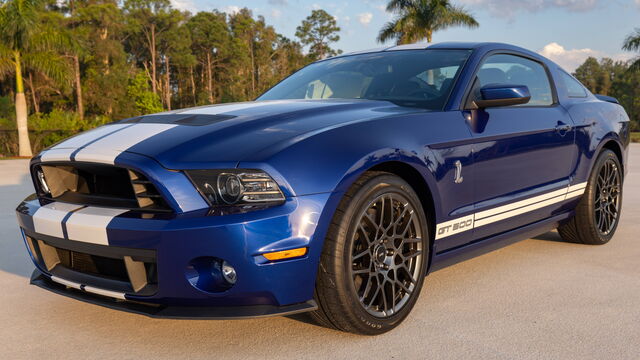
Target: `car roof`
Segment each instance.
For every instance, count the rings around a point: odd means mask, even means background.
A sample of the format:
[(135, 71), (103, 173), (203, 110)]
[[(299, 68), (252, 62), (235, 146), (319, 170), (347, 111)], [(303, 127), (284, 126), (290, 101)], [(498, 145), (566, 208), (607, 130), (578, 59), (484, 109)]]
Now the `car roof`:
[(417, 43), (407, 44), (382, 47), (347, 53), (336, 56), (339, 57), (361, 54), (383, 52), (406, 50), (431, 49), (467, 49), (472, 50), (481, 49), (485, 51), (498, 50), (508, 50), (520, 52), (540, 58), (539, 54), (530, 51), (524, 48), (509, 44), (496, 42), (447, 42), (433, 43), (419, 42)]

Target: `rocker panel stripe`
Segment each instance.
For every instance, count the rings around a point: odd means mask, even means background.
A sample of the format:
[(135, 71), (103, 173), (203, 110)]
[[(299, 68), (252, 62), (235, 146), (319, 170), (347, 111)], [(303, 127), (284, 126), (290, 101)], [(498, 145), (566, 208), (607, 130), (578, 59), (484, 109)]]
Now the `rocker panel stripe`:
[(565, 188), (553, 191), (524, 200), (490, 209), (438, 224), (436, 228), (436, 234), (435, 239), (437, 240), (493, 223), (543, 208), (582, 195), (585, 191), (587, 184), (586, 182), (569, 186)]

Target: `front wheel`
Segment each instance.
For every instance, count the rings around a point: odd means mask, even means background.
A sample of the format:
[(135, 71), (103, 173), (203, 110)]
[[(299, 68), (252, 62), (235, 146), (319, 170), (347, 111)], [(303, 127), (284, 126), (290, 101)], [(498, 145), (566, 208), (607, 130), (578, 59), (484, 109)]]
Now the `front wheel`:
[(310, 315), (322, 325), (344, 331), (369, 335), (381, 334), (394, 328), (408, 315), (418, 298), (426, 273), (429, 251), (429, 236), (426, 218), (419, 197), (407, 183), (397, 176), (381, 172), (368, 172), (351, 187), (342, 200), (335, 214), (327, 236), (321, 257), (316, 286), (316, 299), (320, 308)]
[(558, 232), (564, 240), (576, 243), (599, 245), (609, 242), (616, 230), (619, 222), (621, 212), (623, 175), (621, 165), (615, 153), (609, 150), (605, 150), (598, 156), (584, 194), (576, 208), (574, 217), (558, 228)]

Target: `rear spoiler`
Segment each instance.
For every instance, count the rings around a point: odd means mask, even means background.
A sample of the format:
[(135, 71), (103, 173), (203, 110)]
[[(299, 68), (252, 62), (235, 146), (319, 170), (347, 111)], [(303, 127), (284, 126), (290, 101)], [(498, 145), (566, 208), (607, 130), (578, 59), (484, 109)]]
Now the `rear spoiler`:
[(596, 93), (595, 97), (602, 101), (608, 102), (616, 104), (619, 104), (619, 102), (616, 98), (608, 96), (602, 95), (597, 95)]

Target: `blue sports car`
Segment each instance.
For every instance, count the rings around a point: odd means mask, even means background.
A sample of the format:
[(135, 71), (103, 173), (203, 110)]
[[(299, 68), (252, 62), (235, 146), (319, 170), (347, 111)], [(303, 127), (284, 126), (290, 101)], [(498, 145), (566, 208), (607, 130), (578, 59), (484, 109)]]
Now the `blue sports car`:
[(298, 71), (251, 102), (198, 107), (126, 119), (75, 136), (42, 151), (29, 164), (36, 192), (18, 205), (17, 216), (25, 243), (36, 267), (31, 283), (66, 296), (131, 312), (165, 318), (244, 318), (307, 312), (326, 327), (362, 334), (380, 334), (397, 326), (414, 307), (427, 274), (460, 261), (556, 228), (564, 240), (587, 244), (607, 244), (619, 224), (629, 137), (629, 118), (615, 99), (593, 94), (559, 66), (537, 54), (514, 46), (495, 43), (445, 43), (404, 45), (344, 55), (316, 62)]

